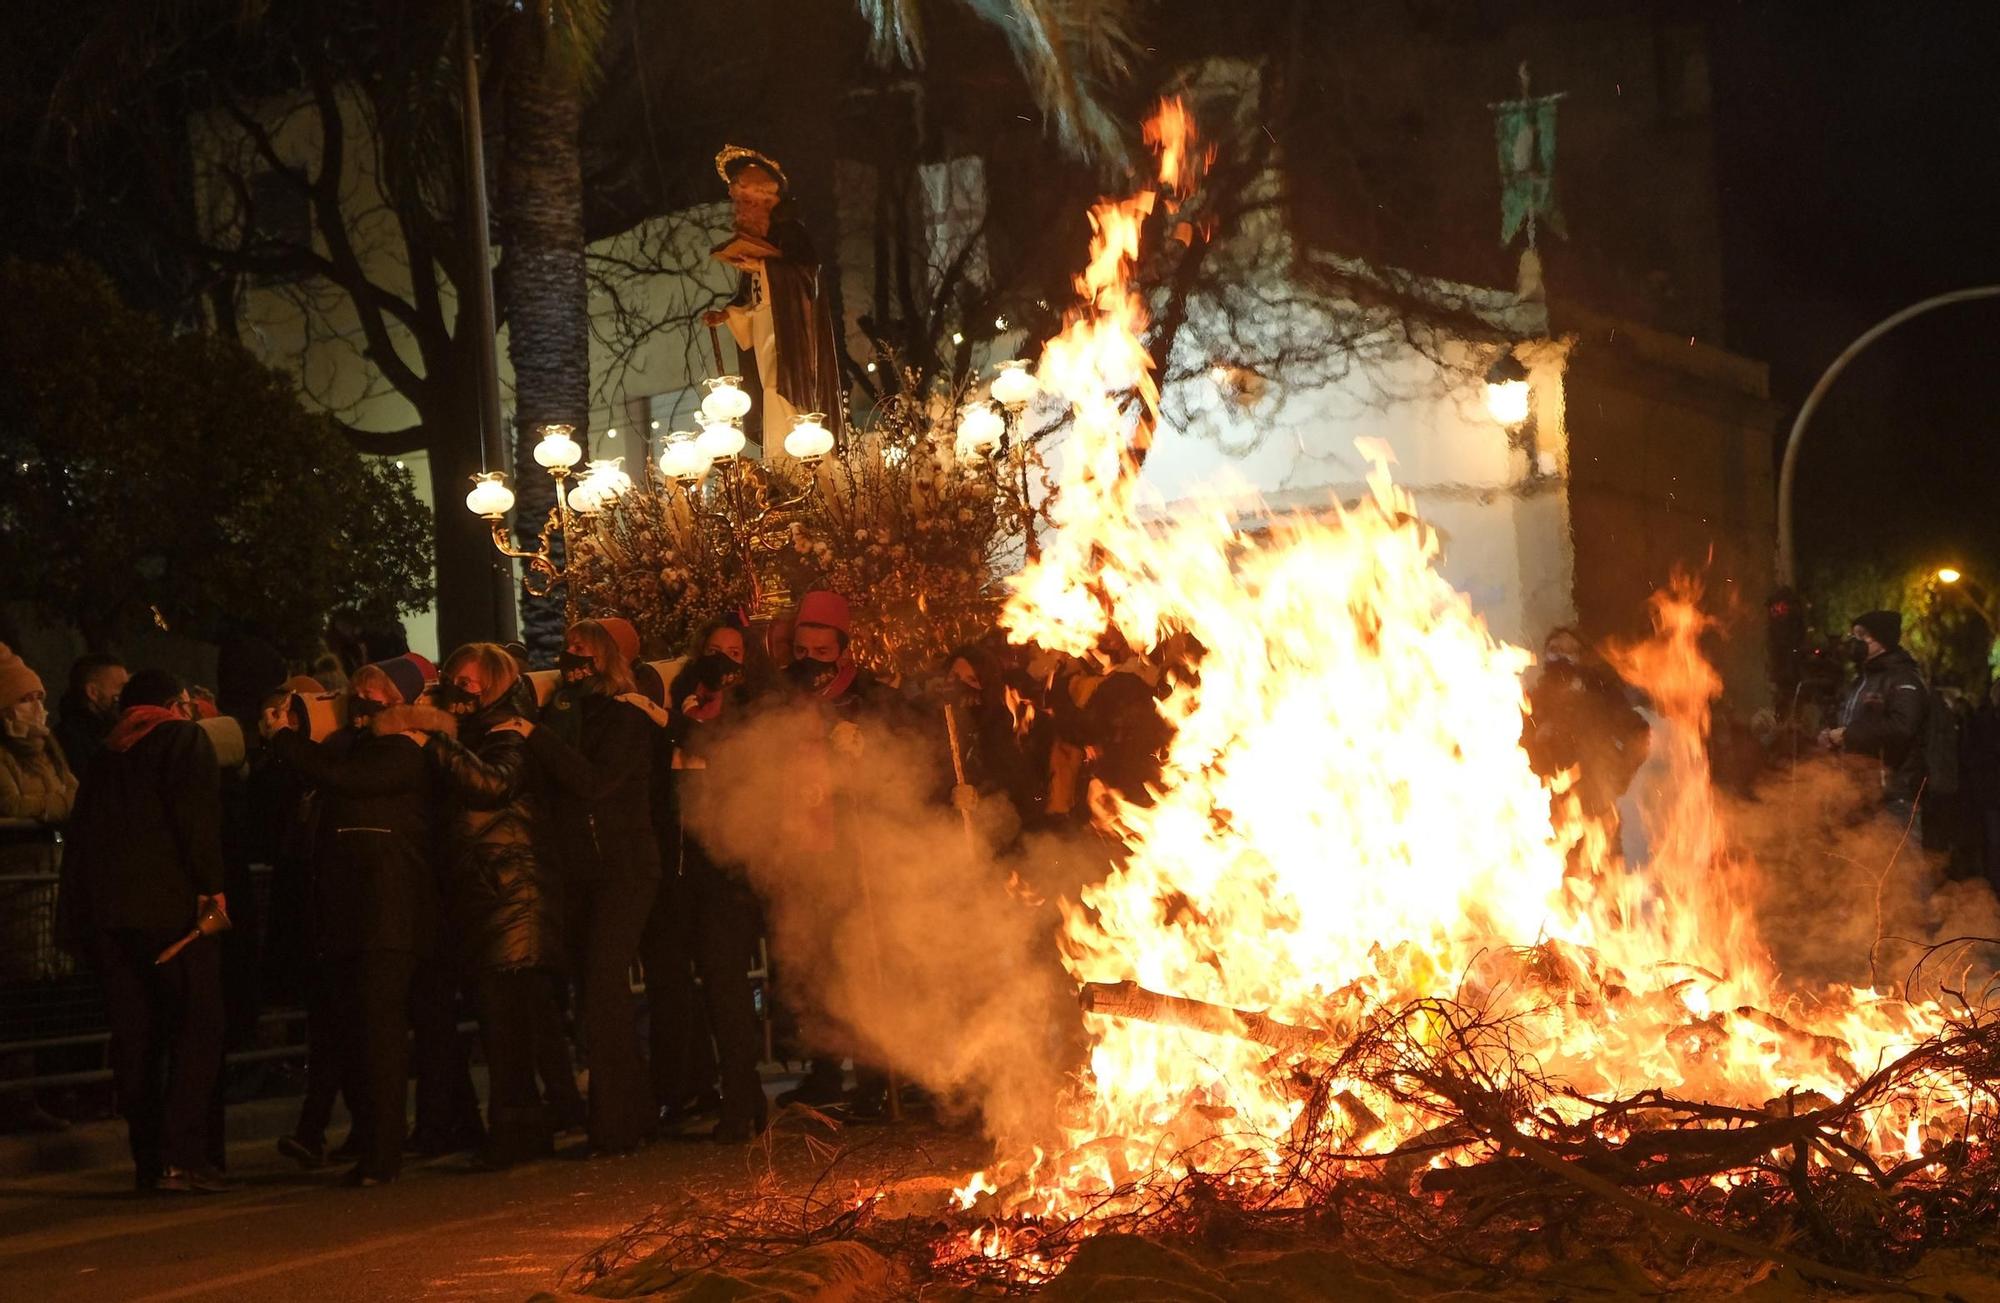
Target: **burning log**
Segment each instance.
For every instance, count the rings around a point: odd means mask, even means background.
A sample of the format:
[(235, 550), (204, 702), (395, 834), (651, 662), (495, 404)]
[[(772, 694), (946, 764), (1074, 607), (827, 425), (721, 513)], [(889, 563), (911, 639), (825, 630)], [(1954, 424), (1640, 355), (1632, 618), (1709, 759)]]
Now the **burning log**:
[(1199, 1000), (1151, 991), (1130, 980), (1115, 983), (1087, 982), (1081, 987), (1080, 1002), (1084, 1012), (1240, 1039), (1289, 1053), (1307, 1053), (1337, 1036), (1336, 1032), (1288, 1024), (1262, 1013), (1246, 1011)]

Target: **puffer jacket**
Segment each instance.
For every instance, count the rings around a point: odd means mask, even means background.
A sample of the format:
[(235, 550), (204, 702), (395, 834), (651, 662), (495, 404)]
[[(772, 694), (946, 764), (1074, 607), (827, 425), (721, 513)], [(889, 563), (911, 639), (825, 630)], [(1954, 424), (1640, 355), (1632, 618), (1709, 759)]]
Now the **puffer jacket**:
[(405, 735), (348, 730), (321, 744), (288, 729), (273, 736), (269, 746), (278, 760), (314, 784), (322, 807), (313, 853), (312, 934), (320, 953), (337, 957), (365, 951), (392, 951), (428, 956), (435, 943), (441, 901), (433, 854), (434, 771), (417, 741)]
[[(644, 713), (632, 704), (596, 693), (567, 689), (557, 692), (543, 712), (543, 720), (528, 740), (530, 753), (550, 789), (557, 845), (565, 872), (575, 881), (618, 879), (657, 880), (661, 860), (652, 819), (652, 769), (658, 729)], [(576, 737), (573, 745), (564, 734)]]
[(1846, 753), (1874, 758), (1880, 762), (1885, 795), (1893, 799), (1913, 799), (1924, 786), (1926, 771), (1924, 737), (1930, 695), (1917, 661), (1901, 647), (1892, 648), (1866, 662), (1844, 703), (1840, 719), (1845, 731), (1841, 747)]
[(380, 734), (416, 729), (433, 733), (425, 751), (442, 778), (447, 842), (442, 871), (448, 925), (456, 957), (469, 972), (561, 968), (564, 952), (560, 878), (540, 840), (546, 819), (536, 797), (525, 737), (493, 727), (517, 714), (503, 701), (461, 719), (428, 706), (393, 707), (378, 714), (372, 727)]
[(51, 731), (42, 728), (19, 736), (9, 728), (0, 731), (0, 817), (30, 819), (47, 824), (61, 824), (68, 820), (79, 783)]

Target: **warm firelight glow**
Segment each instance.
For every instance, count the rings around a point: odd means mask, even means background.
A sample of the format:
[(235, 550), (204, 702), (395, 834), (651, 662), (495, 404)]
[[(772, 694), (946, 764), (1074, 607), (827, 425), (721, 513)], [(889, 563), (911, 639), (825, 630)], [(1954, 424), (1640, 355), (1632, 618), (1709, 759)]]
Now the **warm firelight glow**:
[[(1939, 1010), (1869, 990), (1786, 990), (1743, 902), (1746, 865), (1729, 852), (1707, 778), (1706, 728), (1721, 683), (1698, 648), (1706, 626), (1691, 585), (1655, 601), (1656, 636), (1616, 658), (1667, 721), (1653, 742), (1671, 769), (1647, 812), (1654, 860), (1634, 873), (1611, 860), (1605, 830), (1552, 806), (1519, 745), (1528, 654), (1498, 641), (1438, 571), (1438, 539), (1390, 475), (1387, 449), (1370, 446), (1367, 496), (1249, 535), (1223, 507), (1164, 519), (1141, 510), (1135, 453), (1159, 417), (1130, 274), (1152, 194), (1099, 205), (1077, 312), (1038, 365), (1043, 387), (1073, 411), (1052, 513), (1058, 529), (1013, 585), (1004, 619), (1014, 639), (1088, 657), (1109, 628), (1137, 648), (1179, 637), (1199, 647), (1198, 679), (1180, 678), (1159, 708), (1174, 730), (1158, 792), (1143, 806), (1105, 795), (1097, 815), (1128, 851), (1109, 876), (1066, 905), (1061, 940), (1070, 974), (1267, 1016), (1302, 1038), (1290, 1046), (1091, 1013), (1089, 1070), (1065, 1105), (1060, 1146), (1002, 1157), (956, 1193), (961, 1208), (986, 1199), (1008, 1216), (1093, 1217), (1115, 1211), (1198, 1168), (1244, 1183), (1276, 1178), (1281, 1152), (1308, 1125), (1334, 1130), (1326, 1154), (1383, 1154), (1438, 1122), (1425, 1108), (1358, 1079), (1339, 1094), (1340, 1117), (1308, 1121), (1289, 1063), (1329, 1064), (1358, 1031), (1398, 1018), (1416, 1045), (1437, 1045), (1442, 1031), (1404, 1013), (1420, 1000), (1456, 1001), (1510, 1018), (1515, 1050), (1583, 1097), (1614, 1098), (1650, 1087), (1747, 1109), (1845, 1094), (1859, 1079), (1938, 1029)], [(1867, 1144), (1887, 1157), (1920, 1154), (1925, 1127), (1964, 1105), (1943, 1091), (1918, 1101), (1888, 1097), (1873, 1114)], [(1161, 120), (1163, 185), (1187, 146), (1185, 114)], [(969, 1251), (991, 1257), (1007, 1233), (1005, 1221), (980, 1230)], [(1588, 1104), (1556, 1095), (1546, 1107), (1588, 1117)], [(1434, 1154), (1432, 1166), (1486, 1157), (1465, 1149)]]

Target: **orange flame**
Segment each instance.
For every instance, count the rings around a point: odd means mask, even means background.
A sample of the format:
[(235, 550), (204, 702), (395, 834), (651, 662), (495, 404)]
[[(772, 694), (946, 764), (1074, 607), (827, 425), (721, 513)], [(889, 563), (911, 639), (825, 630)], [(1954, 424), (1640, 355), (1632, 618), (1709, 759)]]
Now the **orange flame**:
[[(1039, 377), (1072, 411), (1046, 547), (1011, 584), (1003, 620), (1015, 640), (1085, 656), (1109, 628), (1139, 649), (1185, 634), (1203, 649), (1198, 680), (1177, 681), (1159, 707), (1173, 731), (1158, 788), (1142, 803), (1107, 794), (1098, 815), (1128, 852), (1107, 877), (1064, 904), (1063, 961), (1078, 982), (1116, 982), (1269, 1017), (1342, 1045), (1356, 1029), (1425, 1000), (1477, 1000), (1506, 1018), (1522, 1052), (1582, 1096), (1621, 1096), (1649, 1086), (1756, 1109), (1784, 1095), (1842, 1095), (1864, 1071), (1918, 1043), (1942, 1024), (1938, 1009), (1861, 990), (1786, 991), (1759, 937), (1741, 887), (1752, 867), (1730, 852), (1708, 780), (1704, 740), (1720, 681), (1700, 652), (1699, 594), (1685, 582), (1654, 602), (1655, 637), (1615, 655), (1619, 670), (1648, 693), (1659, 715), (1647, 816), (1654, 856), (1643, 874), (1619, 865), (1606, 829), (1580, 815), (1565, 776), (1545, 787), (1520, 747), (1527, 653), (1500, 642), (1437, 568), (1439, 542), (1390, 475), (1387, 448), (1365, 444), (1369, 494), (1249, 536), (1221, 504), (1161, 520), (1139, 511), (1138, 455), (1157, 415), (1140, 298), (1130, 281), (1151, 193), (1098, 205), (1076, 312), (1043, 352)], [(1051, 1216), (1107, 1216), (1198, 1165), (1247, 1183), (1279, 1178), (1281, 1150), (1304, 1122), (1283, 1054), (1250, 1039), (1091, 1014), (1089, 1071), (1065, 1106), (1060, 1146), (1007, 1155), (958, 1193), (962, 1206), (995, 1191), (1011, 1211)], [(1437, 1122), (1423, 1107), (1359, 1080), (1338, 1082), (1342, 1152), (1384, 1154)], [(1944, 1090), (1926, 1102), (1891, 1101), (1871, 1115), (1869, 1144), (1882, 1154), (1918, 1153), (1927, 1116), (1964, 1116), (1968, 1099)], [(1188, 144), (1186, 114), (1175, 106), (1147, 129), (1162, 145), (1162, 183), (1179, 181)], [(1544, 1104), (1558, 1115), (1587, 1116), (1585, 1100), (1555, 1095)], [(1005, 1229), (986, 1228), (971, 1251), (995, 1256)], [(1411, 1035), (1436, 1046), (1446, 1029), (1417, 1017)], [(1118, 400), (1137, 389), (1139, 413)]]

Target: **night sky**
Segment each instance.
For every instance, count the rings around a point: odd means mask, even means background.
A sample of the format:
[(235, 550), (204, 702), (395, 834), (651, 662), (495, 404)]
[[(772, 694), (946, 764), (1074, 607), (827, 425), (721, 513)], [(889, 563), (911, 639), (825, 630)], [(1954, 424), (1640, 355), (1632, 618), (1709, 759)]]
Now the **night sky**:
[[(1771, 363), (1781, 445), (1800, 400), (1840, 350), (1877, 320), (1928, 295), (2000, 280), (2000, 5), (1873, 0), (1833, 3), (1766, 2), (1722, 6), (1712, 50), (1729, 346)], [(1841, 375), (1808, 429), (1798, 500), (1801, 568), (1880, 553), (1904, 562), (1959, 560), (2000, 584), (2000, 514), (1994, 510), (2000, 458), (2000, 302), (1946, 308), (1892, 331)]]

